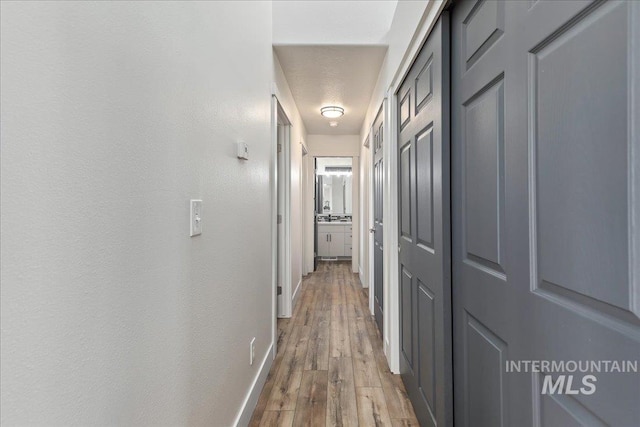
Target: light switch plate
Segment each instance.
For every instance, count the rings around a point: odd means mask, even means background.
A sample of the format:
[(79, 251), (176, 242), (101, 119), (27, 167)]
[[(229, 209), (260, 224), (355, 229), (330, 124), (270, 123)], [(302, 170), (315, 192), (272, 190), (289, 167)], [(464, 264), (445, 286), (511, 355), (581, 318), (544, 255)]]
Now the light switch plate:
[(237, 157), (244, 160), (248, 160), (248, 146), (246, 143), (242, 142), (237, 142)]
[(192, 199), (190, 202), (190, 235), (191, 237), (202, 234), (202, 200), (198, 199)]

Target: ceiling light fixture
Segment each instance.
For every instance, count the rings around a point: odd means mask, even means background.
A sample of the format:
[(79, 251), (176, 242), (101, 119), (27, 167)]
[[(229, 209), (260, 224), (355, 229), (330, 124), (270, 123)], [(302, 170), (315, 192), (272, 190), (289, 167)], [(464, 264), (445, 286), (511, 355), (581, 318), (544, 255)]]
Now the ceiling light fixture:
[(322, 116), (330, 118), (336, 118), (341, 116), (344, 114), (344, 110), (342, 107), (334, 106), (325, 106), (320, 109), (321, 113)]
[(338, 126), (338, 122), (336, 121), (330, 121), (329, 124), (331, 127), (336, 127)]

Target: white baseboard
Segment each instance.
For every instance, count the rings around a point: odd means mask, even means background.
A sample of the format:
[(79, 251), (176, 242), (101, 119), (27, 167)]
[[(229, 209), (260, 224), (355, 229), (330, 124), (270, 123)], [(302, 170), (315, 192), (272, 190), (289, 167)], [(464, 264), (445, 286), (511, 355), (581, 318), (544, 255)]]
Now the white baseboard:
[(300, 279), (294, 291), (292, 298), (292, 315), (294, 310), (298, 299), (300, 295), (301, 285), (302, 279)]
[(359, 270), (358, 275), (359, 273), (359, 279), (361, 284), (363, 288), (368, 288), (368, 284), (364, 279), (364, 274), (362, 268), (362, 266), (359, 266)]
[(272, 351), (273, 347), (273, 343), (271, 343), (262, 362), (261, 366), (245, 399), (233, 425), (237, 427), (244, 426), (248, 426), (258, 401), (260, 394), (265, 383), (269, 372), (273, 363), (273, 356)]
[(390, 370), (393, 374), (400, 374), (399, 368), (394, 367), (391, 362), (392, 358), (391, 351), (390, 343), (388, 339), (385, 339), (383, 345), (383, 350), (386, 357), (387, 363)]

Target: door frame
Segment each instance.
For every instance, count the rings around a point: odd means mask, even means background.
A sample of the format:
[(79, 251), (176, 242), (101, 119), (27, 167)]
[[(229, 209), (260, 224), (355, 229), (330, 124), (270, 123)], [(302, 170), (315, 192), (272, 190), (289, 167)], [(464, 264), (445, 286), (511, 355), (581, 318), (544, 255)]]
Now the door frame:
[[(291, 123), (286, 112), (279, 101), (275, 90), (273, 90), (271, 101), (271, 166), (270, 170), (271, 188), (271, 247), (272, 255), (271, 259), (272, 267), (272, 326), (273, 358), (277, 353), (277, 317), (291, 317), (292, 311), (291, 266), (291, 182)], [(278, 281), (278, 182), (280, 178), (284, 180), (283, 194), (284, 200), (284, 210), (282, 219), (284, 234), (284, 254), (282, 291), (283, 299), (282, 309), (279, 314), (277, 291)], [(283, 153), (282, 170), (278, 168), (278, 124), (284, 125), (284, 140), (282, 146)]]
[(277, 131), (278, 101), (274, 93), (271, 97), (271, 136), (270, 159), (270, 180), (271, 216), (270, 220), (271, 226), (271, 279), (272, 311), (271, 319), (272, 321), (272, 356), (275, 360), (277, 353), (277, 253), (278, 236), (277, 223), (277, 204), (278, 185), (277, 178), (278, 174), (277, 161)]
[(306, 243), (307, 236), (305, 232), (307, 228), (307, 222), (308, 218), (305, 214), (305, 208), (306, 202), (304, 194), (306, 192), (308, 175), (307, 171), (308, 165), (308, 157), (309, 151), (304, 141), (300, 141), (301, 161), (299, 175), (300, 201), (300, 207), (299, 205), (300, 212), (301, 230), (302, 230), (300, 238), (301, 258), (301, 275), (306, 276), (309, 272), (306, 260), (306, 254), (307, 250)]
[(366, 236), (368, 248), (368, 261), (367, 284), (369, 291), (369, 299), (368, 303), (371, 316), (375, 315), (374, 296), (374, 291), (373, 287), (374, 283), (374, 252), (375, 246), (373, 233), (369, 232), (374, 226), (374, 176), (373, 169), (374, 157), (372, 140), (373, 132), (373, 123), (369, 127), (367, 139), (369, 152), (368, 157), (368, 173), (366, 177), (368, 185), (368, 194), (367, 207), (368, 213), (366, 226), (363, 231)]
[(383, 286), (384, 338), (383, 347), (391, 371), (396, 374), (400, 374), (400, 314), (399, 284), (398, 227), (399, 223), (398, 204), (398, 160), (397, 151), (398, 137), (396, 117), (398, 113), (397, 109), (398, 99), (397, 93), (405, 78), (441, 14), (450, 3), (450, 0), (436, 0), (429, 3), (413, 36), (411, 41), (384, 97), (387, 101), (387, 106), (384, 117), (385, 124), (383, 142), (383, 155), (385, 159), (384, 172), (383, 197), (385, 201), (383, 208), (383, 215), (385, 223), (383, 234), (383, 250), (388, 255), (383, 257)]
[[(293, 306), (293, 295), (291, 270), (292, 266), (291, 245), (291, 123), (283, 107), (278, 100), (277, 107), (277, 120), (276, 124), (283, 126), (282, 155), (282, 170), (278, 172), (278, 180), (282, 179), (284, 183), (282, 190), (284, 209), (281, 220), (284, 234), (283, 238), (284, 246), (283, 251), (284, 259), (280, 266), (283, 270), (282, 279), (282, 306), (279, 311), (279, 317), (284, 318), (288, 318), (292, 316)], [(278, 217), (276, 212), (276, 230)], [(278, 148), (276, 144), (276, 157)], [(277, 126), (276, 128), (276, 138), (277, 136)]]
[(360, 156), (344, 154), (333, 154), (327, 155), (315, 152), (313, 155), (307, 154), (314, 167), (309, 171), (311, 179), (310, 182), (313, 182), (314, 187), (308, 190), (314, 192), (312, 211), (314, 218), (313, 225), (314, 229), (313, 231), (314, 263), (316, 258), (315, 247), (317, 238), (315, 217), (316, 213), (316, 200), (315, 196), (316, 180), (316, 160), (320, 158), (350, 158), (352, 162), (352, 192), (351, 196), (352, 202), (352, 238), (351, 242), (352, 248), (351, 269), (352, 273), (358, 273), (357, 263), (359, 263), (358, 252), (356, 249), (355, 256), (353, 250), (354, 245), (358, 245), (359, 240), (360, 214), (359, 216), (360, 204), (360, 198), (359, 194), (360, 182)]

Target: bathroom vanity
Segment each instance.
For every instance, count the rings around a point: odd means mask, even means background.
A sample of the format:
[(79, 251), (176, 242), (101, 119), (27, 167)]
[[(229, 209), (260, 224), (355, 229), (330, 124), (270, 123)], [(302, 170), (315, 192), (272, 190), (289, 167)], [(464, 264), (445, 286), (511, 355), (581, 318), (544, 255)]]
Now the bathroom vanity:
[(337, 222), (318, 222), (317, 226), (318, 228), (318, 247), (317, 256), (323, 258), (339, 258), (352, 256), (352, 222)]

